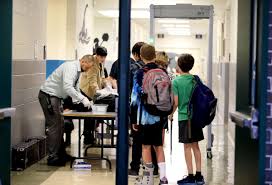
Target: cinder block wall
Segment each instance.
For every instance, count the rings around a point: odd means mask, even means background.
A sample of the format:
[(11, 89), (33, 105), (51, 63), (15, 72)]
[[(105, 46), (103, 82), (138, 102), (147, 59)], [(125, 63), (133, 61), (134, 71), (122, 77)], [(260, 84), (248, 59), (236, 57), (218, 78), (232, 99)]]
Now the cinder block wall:
[(37, 98), (39, 89), (45, 78), (45, 62), (43, 59), (43, 47), (46, 43), (46, 30), (47, 0), (42, 0), (38, 1), (34, 0), (13, 0), (13, 44), (12, 48), (13, 52), (12, 61), (12, 106), (17, 108), (16, 115), (12, 120), (12, 145), (16, 144), (29, 136), (36, 136), (44, 134), (44, 124), (42, 111)]

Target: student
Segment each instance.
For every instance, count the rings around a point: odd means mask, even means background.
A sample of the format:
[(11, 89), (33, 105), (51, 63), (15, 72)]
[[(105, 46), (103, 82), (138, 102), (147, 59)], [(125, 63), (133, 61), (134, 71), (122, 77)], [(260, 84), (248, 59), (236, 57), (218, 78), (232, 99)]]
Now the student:
[[(136, 129), (136, 130), (132, 127), (131, 133), (133, 138), (132, 151), (132, 160), (130, 164), (130, 168), (128, 172), (129, 176), (138, 176), (141, 162), (142, 154), (142, 146), (141, 135), (140, 131)], [(130, 85), (132, 90), (133, 82), (133, 78), (137, 71), (142, 68), (145, 64), (142, 59), (140, 55), (140, 51), (141, 47), (146, 43), (142, 42), (138, 42), (133, 46), (132, 50), (132, 54), (135, 61), (136, 62), (131, 63), (130, 70), (131, 85)], [(154, 164), (154, 169), (153, 174), (154, 176), (158, 176), (158, 166), (156, 158), (156, 154), (154, 148), (152, 147), (151, 151), (153, 166)]]
[[(118, 64), (118, 60), (117, 60), (112, 64), (109, 76), (109, 80), (111, 81), (112, 85), (112, 86), (114, 89), (118, 89), (119, 78), (119, 74), (120, 72)], [(131, 67), (135, 62), (134, 59), (130, 58), (130, 60), (128, 61), (130, 64), (130, 69)], [(130, 76), (131, 74), (131, 69), (130, 71)], [(131, 90), (131, 87), (130, 88)]]
[(80, 80), (80, 87), (81, 91), (87, 95), (90, 99), (94, 99), (93, 98), (96, 93), (96, 91), (103, 88), (105, 77), (104, 63), (107, 56), (107, 52), (106, 48), (99, 46), (96, 51), (96, 53), (97, 54), (93, 55), (94, 64), (92, 68), (87, 72), (82, 74)]
[[(128, 171), (128, 175), (132, 177), (136, 177), (139, 175), (139, 171), (141, 162), (142, 154), (142, 145), (139, 131), (132, 129), (131, 130), (131, 135), (133, 139), (132, 148), (132, 160), (130, 164), (130, 168), (131, 167)], [(136, 72), (145, 65), (140, 56), (140, 51), (141, 47), (146, 43), (142, 42), (136, 42), (132, 48), (132, 50), (133, 60), (131, 57), (129, 61), (130, 63), (130, 93), (133, 85), (133, 78)], [(112, 81), (116, 88), (118, 87), (119, 79), (119, 75), (118, 60), (113, 63), (110, 74), (110, 77)], [(152, 157), (154, 165), (154, 176), (158, 176), (158, 167), (157, 163), (156, 156), (154, 149), (152, 147)]]
[[(155, 62), (159, 67), (164, 69), (167, 70), (168, 70), (169, 62), (170, 64), (169, 58), (166, 52), (162, 51), (158, 51), (157, 53), (156, 51), (156, 58)], [(168, 76), (169, 76), (171, 80), (173, 80), (175, 76), (174, 75), (174, 74), (168, 71)]]
[(47, 160), (47, 164), (53, 166), (61, 166), (65, 165), (68, 156), (65, 151), (64, 143), (63, 139), (64, 127), (64, 120), (63, 115), (62, 100), (69, 96), (75, 101), (83, 103), (84, 106), (90, 108), (91, 104), (87, 97), (83, 96), (80, 92), (78, 86), (78, 81), (81, 71), (87, 71), (92, 67), (93, 63), (91, 59), (91, 55), (85, 55), (78, 61), (70, 62), (66, 62), (60, 66), (52, 73), (41, 87), (38, 97), (45, 117), (45, 123), (47, 139), (47, 146), (49, 155)]
[[(182, 54), (178, 59), (178, 67), (180, 75), (176, 77), (173, 81), (174, 102), (174, 106), (173, 113), (168, 117), (172, 121), (174, 112), (178, 108), (179, 133), (179, 142), (184, 144), (184, 151), (187, 168), (188, 172), (188, 176), (182, 179), (177, 182), (178, 184), (195, 183), (200, 184), (204, 184), (204, 180), (201, 171), (201, 153), (198, 142), (204, 139), (202, 128), (195, 127), (189, 123), (189, 118), (187, 112), (189, 100), (190, 96), (192, 92), (194, 76), (189, 72), (193, 68), (194, 62), (194, 58), (189, 54)], [(193, 173), (192, 157), (193, 153), (196, 165), (196, 174)]]
[(137, 71), (134, 77), (133, 87), (132, 91), (131, 100), (131, 121), (133, 129), (140, 132), (141, 139), (142, 143), (142, 157), (144, 164), (144, 169), (143, 176), (136, 181), (135, 185), (153, 185), (154, 183), (153, 175), (154, 167), (152, 163), (151, 147), (154, 147), (156, 152), (158, 164), (160, 172), (160, 184), (168, 184), (168, 181), (166, 177), (166, 169), (165, 158), (163, 148), (162, 135), (163, 125), (161, 121), (160, 116), (156, 116), (149, 114), (141, 104), (142, 87), (142, 83), (144, 75), (144, 70), (155, 69), (159, 67), (155, 63), (155, 48), (150, 45), (146, 44), (141, 47), (140, 51), (140, 55), (145, 64), (142, 68)]
[(160, 68), (167, 69), (169, 62), (169, 58), (167, 54), (163, 51), (157, 51), (156, 53), (156, 57), (155, 62)]
[[(169, 58), (167, 54), (163, 51), (158, 51), (156, 52), (156, 56), (155, 63), (161, 68), (167, 70), (167, 69), (169, 62)], [(169, 130), (168, 129), (168, 117), (162, 117), (163, 125), (164, 123), (163, 132), (163, 142), (164, 144), (165, 129)], [(168, 74), (169, 78), (172, 79), (170, 75), (169, 76), (169, 72)]]
[[(105, 86), (106, 82), (105, 77), (104, 63), (106, 59), (107, 55), (107, 50), (105, 47), (99, 46), (96, 50), (95, 56), (94, 54), (93, 56), (94, 64), (92, 68), (88, 71), (87, 72), (82, 74), (80, 80), (80, 89), (84, 95), (85, 95), (90, 99), (88, 100), (93, 100), (96, 93), (96, 91), (101, 89)], [(89, 144), (94, 144), (95, 140), (94, 135), (94, 133), (96, 126), (92, 121), (85, 119), (84, 124), (84, 144), (88, 145)]]

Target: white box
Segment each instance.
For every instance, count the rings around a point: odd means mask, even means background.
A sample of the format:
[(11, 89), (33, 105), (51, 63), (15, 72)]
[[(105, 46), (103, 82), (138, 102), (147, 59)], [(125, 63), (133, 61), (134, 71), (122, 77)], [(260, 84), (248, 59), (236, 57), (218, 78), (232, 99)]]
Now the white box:
[(94, 104), (92, 107), (92, 112), (95, 113), (106, 113), (107, 111), (107, 109), (108, 105), (106, 104)]

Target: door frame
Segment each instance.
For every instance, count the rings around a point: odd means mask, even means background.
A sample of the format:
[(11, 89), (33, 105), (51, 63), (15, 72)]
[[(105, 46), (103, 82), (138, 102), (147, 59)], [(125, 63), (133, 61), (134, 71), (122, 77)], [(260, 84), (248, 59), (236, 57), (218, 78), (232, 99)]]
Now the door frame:
[[(1, 87), (0, 98), (0, 108), (5, 108), (11, 106), (11, 93), (12, 85), (11, 87), (12, 75), (12, 4), (13, 0), (0, 0), (0, 20), (1, 26), (0, 33), (0, 40), (2, 41), (0, 45), (0, 60), (1, 58), (0, 67), (0, 83)], [(0, 121), (0, 144), (1, 148), (0, 157), (0, 181), (5, 185), (10, 185), (10, 175), (11, 153), (11, 122), (10, 118), (5, 118)]]
[[(197, 5), (187, 4), (165, 5), (155, 5), (151, 4), (150, 7), (150, 42), (155, 45), (155, 18), (167, 18), (190, 19), (208, 19), (209, 23), (208, 28), (209, 28), (208, 49), (207, 75), (207, 85), (211, 90), (212, 88), (212, 81), (213, 73), (212, 75), (213, 67), (213, 31), (214, 9), (213, 5), (207, 6), (209, 5)], [(211, 124), (207, 126), (207, 149), (206, 147), (207, 154), (207, 158), (211, 159), (212, 157), (212, 141), (213, 139), (212, 128)]]

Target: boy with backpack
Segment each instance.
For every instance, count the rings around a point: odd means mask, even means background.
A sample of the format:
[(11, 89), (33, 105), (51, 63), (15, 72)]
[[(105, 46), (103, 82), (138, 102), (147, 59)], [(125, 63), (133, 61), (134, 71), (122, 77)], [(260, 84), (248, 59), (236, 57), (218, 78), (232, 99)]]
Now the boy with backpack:
[[(174, 112), (178, 108), (179, 133), (179, 142), (184, 144), (184, 151), (187, 168), (188, 172), (188, 176), (178, 181), (178, 185), (187, 184), (204, 184), (204, 179), (201, 173), (201, 152), (199, 147), (198, 142), (204, 139), (202, 128), (195, 125), (191, 123), (191, 114), (189, 114), (189, 110), (188, 106), (190, 101), (194, 86), (194, 81), (195, 77), (189, 72), (193, 68), (194, 62), (194, 58), (189, 54), (182, 54), (178, 59), (178, 66), (180, 75), (176, 77), (173, 81), (174, 103), (173, 113), (168, 117), (172, 121)], [(196, 165), (196, 174), (194, 175), (193, 171), (192, 158), (192, 150), (193, 152)]]
[[(142, 149), (141, 136), (139, 131), (132, 128), (131, 129), (131, 135), (133, 139), (132, 148), (132, 159), (130, 163), (130, 169), (128, 169), (128, 175), (131, 177), (138, 177), (141, 163), (142, 153)], [(130, 62), (130, 93), (132, 90), (133, 82), (133, 78), (136, 72), (145, 65), (140, 56), (140, 51), (141, 47), (146, 43), (142, 42), (136, 42), (132, 48), (132, 51), (133, 59), (131, 58), (129, 62)], [(119, 79), (119, 75), (118, 60), (113, 63), (110, 74), (111, 81), (112, 80), (117, 88), (118, 87)], [(155, 152), (153, 148), (151, 152), (152, 154), (152, 159), (154, 166), (154, 176), (158, 176), (158, 167)], [(137, 111), (133, 113), (137, 114)]]
[(167, 116), (172, 112), (171, 91), (171, 81), (168, 76), (166, 71), (159, 68), (157, 64), (155, 64), (155, 49), (152, 45), (144, 44), (140, 50), (140, 55), (145, 64), (142, 68), (137, 71), (134, 78), (131, 100), (131, 122), (134, 130), (138, 130), (141, 136), (142, 150), (142, 157), (144, 164), (143, 176), (136, 181), (135, 185), (153, 185), (154, 183), (153, 175), (154, 167), (152, 163), (151, 151), (151, 147), (155, 148), (160, 174), (160, 184), (168, 184), (168, 181), (166, 177), (166, 168), (162, 137), (163, 126), (164, 126), (161, 118)]
[[(139, 175), (140, 163), (141, 165), (142, 151), (141, 134), (138, 129), (134, 130), (132, 127), (131, 132), (131, 134), (133, 139), (132, 150), (132, 160), (130, 164), (130, 168), (131, 167), (128, 171), (128, 175), (132, 177), (135, 177)], [(133, 85), (133, 78), (137, 71), (142, 68), (145, 64), (142, 60), (140, 55), (140, 51), (141, 47), (146, 43), (143, 42), (138, 42), (133, 46), (132, 50), (132, 54), (135, 61), (136, 62), (131, 63), (130, 67), (131, 89)], [(155, 151), (153, 147), (151, 150), (152, 160), (154, 167), (153, 175), (158, 177), (158, 168)]]

